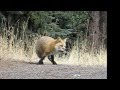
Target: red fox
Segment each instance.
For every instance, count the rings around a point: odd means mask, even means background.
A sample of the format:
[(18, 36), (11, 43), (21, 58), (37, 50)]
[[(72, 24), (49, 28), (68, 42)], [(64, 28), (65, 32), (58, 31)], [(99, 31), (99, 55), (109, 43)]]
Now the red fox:
[(53, 37), (44, 36), (39, 39), (38, 40), (36, 44), (36, 53), (37, 55), (40, 59), (38, 63), (39, 64), (43, 64), (43, 60), (45, 59), (46, 55), (50, 61), (51, 61), (53, 65), (57, 65), (57, 64), (54, 60), (54, 55), (56, 52), (60, 52), (65, 53), (66, 47), (65, 49), (66, 45), (66, 41), (67, 39), (66, 37), (63, 41), (59, 36), (57, 39), (51, 38)]

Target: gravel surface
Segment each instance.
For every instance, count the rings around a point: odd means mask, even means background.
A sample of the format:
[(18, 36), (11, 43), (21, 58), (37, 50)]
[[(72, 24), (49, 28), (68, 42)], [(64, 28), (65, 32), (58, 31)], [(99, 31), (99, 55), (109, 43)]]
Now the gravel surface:
[(61, 64), (55, 65), (50, 64), (38, 65), (35, 63), (20, 62), (16, 61), (12, 61), (0, 60), (0, 79), (107, 79), (107, 68), (103, 67), (85, 67), (69, 65), (65, 65)]

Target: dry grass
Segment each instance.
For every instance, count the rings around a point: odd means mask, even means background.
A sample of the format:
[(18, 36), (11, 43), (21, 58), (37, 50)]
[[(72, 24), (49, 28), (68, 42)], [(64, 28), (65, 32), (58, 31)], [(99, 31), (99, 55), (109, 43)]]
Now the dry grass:
[(28, 45), (29, 50), (25, 50), (24, 47), (24, 42), (22, 40), (18, 40), (17, 43), (13, 44), (13, 47), (12, 45), (12, 41), (10, 40), (11, 41), (8, 47), (8, 44), (7, 39), (0, 37), (0, 58), (1, 58), (5, 60), (10, 60), (8, 59), (13, 60), (19, 60), (23, 61), (21, 60), (25, 61), (29, 61), (27, 62), (31, 61), (31, 59), (35, 58), (34, 54), (35, 56), (34, 52), (35, 46), (34, 47), (35, 43), (34, 45), (29, 45), (29, 44), (28, 42), (29, 47)]
[[(71, 54), (70, 52), (70, 57), (66, 57), (66, 58), (60, 61), (59, 59), (59, 63), (66, 64), (74, 65), (89, 66), (102, 66), (107, 67), (107, 52), (103, 50), (101, 50), (99, 54), (96, 54), (96, 55), (91, 52), (92, 53), (87, 53), (86, 51), (86, 53), (83, 51), (82, 51), (79, 53), (77, 53), (77, 50), (72, 50)], [(56, 60), (58, 60), (58, 57), (56, 57)]]
[[(17, 60), (29, 62), (36, 62), (38, 61), (38, 57), (36, 56), (35, 49), (35, 43), (38, 37), (35, 37), (31, 39), (27, 38), (23, 39), (22, 38), (18, 40), (16, 38), (13, 34), (12, 32), (11, 34), (11, 38), (9, 40), (9, 47), (8, 45), (7, 34), (4, 33), (3, 37), (1, 34), (0, 39), (0, 59), (3, 60)], [(60, 58), (59, 58), (57, 54), (55, 57), (55, 61), (59, 64), (63, 64), (76, 65), (87, 66), (91, 65), (89, 66), (94, 66), (98, 65), (101, 66), (101, 65), (106, 67), (107, 65), (107, 51), (103, 49), (100, 50), (100, 53), (96, 54), (93, 54), (93, 52), (85, 52), (85, 49), (83, 44), (83, 48), (82, 50), (81, 48), (79, 53), (78, 50), (80, 48), (74, 47), (73, 50), (71, 52), (69, 57), (62, 56), (64, 57)], [(28, 49), (26, 51), (24, 48), (24, 42), (28, 43), (27, 44)], [(45, 62), (49, 62), (46, 58)]]

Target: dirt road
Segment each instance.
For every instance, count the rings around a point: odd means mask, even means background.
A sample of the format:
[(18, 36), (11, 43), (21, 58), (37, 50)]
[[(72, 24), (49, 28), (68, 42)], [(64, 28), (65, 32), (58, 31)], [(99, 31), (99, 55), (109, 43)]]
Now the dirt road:
[(0, 60), (0, 79), (107, 79), (107, 69), (103, 67), (87, 67), (75, 66), (59, 64), (59, 65), (46, 64), (42, 65), (37, 65), (34, 63), (30, 64), (30, 63), (23, 62), (13, 61)]

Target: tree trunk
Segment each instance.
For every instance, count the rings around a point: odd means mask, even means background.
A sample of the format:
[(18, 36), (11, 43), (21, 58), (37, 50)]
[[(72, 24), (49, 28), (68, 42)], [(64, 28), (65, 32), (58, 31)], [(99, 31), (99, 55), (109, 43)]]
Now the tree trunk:
[(98, 11), (91, 11), (89, 12), (90, 18), (89, 25), (88, 30), (89, 28), (89, 35), (88, 39), (89, 43), (89, 49), (91, 49), (93, 51), (97, 50), (99, 47), (99, 40), (98, 42), (99, 38), (99, 24), (100, 16), (100, 12)]
[(103, 46), (107, 47), (107, 12), (105, 11), (101, 11), (100, 14), (100, 23), (99, 21), (100, 27), (99, 26), (100, 30), (100, 40), (102, 44), (103, 48), (105, 47)]
[(89, 13), (90, 17), (88, 29), (89, 36), (88, 34), (88, 39), (89, 45), (88, 43), (89, 49), (89, 50), (96, 51), (97, 51), (101, 48), (100, 47), (105, 45), (106, 47), (107, 45), (106, 46), (107, 42), (107, 12), (105, 11), (90, 11)]

